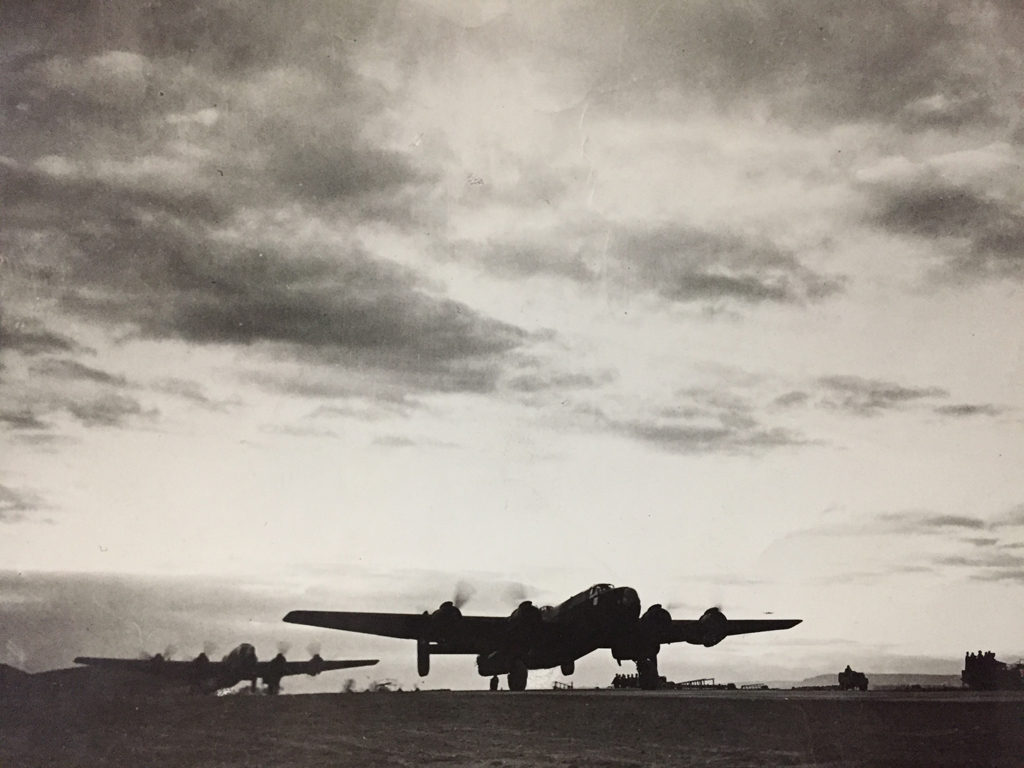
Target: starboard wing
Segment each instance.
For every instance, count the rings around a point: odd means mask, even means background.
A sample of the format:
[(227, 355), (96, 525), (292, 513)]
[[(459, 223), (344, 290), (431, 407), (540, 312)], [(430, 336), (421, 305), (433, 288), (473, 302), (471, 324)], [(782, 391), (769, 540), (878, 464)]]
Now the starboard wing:
[(376, 659), (365, 659), (363, 660), (345, 660), (303, 661), (293, 661), (285, 662), (281, 672), (282, 676), (305, 674), (316, 674), (320, 672), (376, 665), (380, 661)]
[[(783, 630), (791, 628), (801, 623), (802, 619), (763, 619), (745, 620), (726, 619), (722, 627), (722, 637), (762, 632)], [(672, 620), (665, 636), (660, 641), (664, 643), (685, 642), (701, 644), (703, 640), (701, 624), (699, 620)]]

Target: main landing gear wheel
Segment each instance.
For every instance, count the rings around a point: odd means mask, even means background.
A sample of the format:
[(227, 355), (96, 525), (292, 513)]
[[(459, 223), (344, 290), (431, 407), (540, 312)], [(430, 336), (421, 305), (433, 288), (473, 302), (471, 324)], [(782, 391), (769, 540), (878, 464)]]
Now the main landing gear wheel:
[(489, 687), (491, 691), (497, 691), (499, 686), (499, 680), (496, 675), (491, 677)]
[(526, 687), (528, 675), (528, 670), (526, 664), (520, 659), (516, 659), (512, 662), (508, 677), (508, 686), (510, 691), (523, 691)]
[(563, 662), (560, 667), (561, 674), (564, 676), (570, 676), (574, 674), (575, 665), (573, 660), (568, 660), (570, 661)]
[(646, 690), (654, 690), (658, 688), (659, 680), (657, 661), (657, 657), (648, 657), (650, 658), (638, 659), (636, 662), (639, 688)]
[(425, 677), (429, 674), (430, 668), (430, 651), (428, 641), (421, 639), (417, 641), (417, 671), (420, 677)]

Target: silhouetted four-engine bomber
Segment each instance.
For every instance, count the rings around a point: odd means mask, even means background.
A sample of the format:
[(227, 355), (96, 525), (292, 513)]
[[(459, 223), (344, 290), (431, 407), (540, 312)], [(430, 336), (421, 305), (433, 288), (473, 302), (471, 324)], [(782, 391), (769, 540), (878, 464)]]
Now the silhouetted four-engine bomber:
[(283, 653), (278, 653), (271, 661), (259, 661), (252, 644), (243, 643), (222, 658), (219, 662), (211, 661), (204, 651), (191, 661), (173, 661), (160, 654), (144, 659), (134, 659), (91, 657), (76, 657), (75, 663), (123, 670), (144, 672), (189, 684), (196, 692), (210, 692), (231, 687), (243, 681), (249, 681), (254, 691), (258, 680), (262, 680), (269, 694), (279, 693), (281, 679), (286, 676), (304, 674), (314, 676), (326, 671), (373, 665), (378, 663), (377, 659), (355, 660), (325, 660), (316, 652), (309, 661), (287, 661)]
[(576, 660), (600, 648), (609, 648), (616, 661), (630, 660), (636, 664), (640, 688), (656, 689), (659, 679), (657, 659), (661, 645), (680, 641), (711, 648), (727, 636), (786, 629), (801, 623), (799, 619), (728, 620), (718, 607), (709, 608), (699, 619), (677, 620), (660, 604), (651, 605), (641, 616), (641, 604), (635, 589), (599, 583), (556, 606), (539, 607), (525, 600), (508, 616), (465, 616), (453, 601), (444, 602), (436, 611), (419, 614), (293, 610), (283, 618), (287, 622), (377, 635), (417, 640), (417, 670), (422, 677), (429, 673), (431, 654), (475, 654), (479, 675), (492, 678), (493, 689), (498, 675), (507, 675), (509, 690), (525, 690), (529, 671), (559, 667), (563, 675), (572, 675)]

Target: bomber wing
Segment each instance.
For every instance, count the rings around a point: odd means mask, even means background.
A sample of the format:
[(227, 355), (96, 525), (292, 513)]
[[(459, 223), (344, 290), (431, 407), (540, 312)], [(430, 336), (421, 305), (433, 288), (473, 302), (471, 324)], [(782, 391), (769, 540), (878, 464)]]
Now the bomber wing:
[[(161, 658), (141, 659), (133, 659), (94, 657), (76, 657), (73, 662), (80, 664), (129, 671), (149, 673), (165, 677), (187, 679), (195, 673), (195, 661), (169, 660)], [(215, 674), (221, 662), (208, 662), (203, 671)]]
[[(280, 669), (280, 675), (285, 676), (304, 674), (316, 675), (320, 672), (375, 665), (380, 661), (376, 659), (365, 659), (363, 660), (318, 660), (296, 661), (286, 661)], [(260, 662), (259, 666), (261, 675), (267, 670), (272, 662)]]
[[(722, 616), (723, 622), (715, 628), (715, 634), (720, 639), (728, 636), (789, 629), (801, 623), (802, 619), (766, 619), (742, 620), (726, 619)], [(696, 644), (705, 644), (708, 638), (706, 625), (700, 620), (672, 620), (665, 634), (661, 639), (662, 643), (685, 642)]]
[(450, 620), (439, 620), (436, 615), (387, 613), (297, 610), (288, 613), (284, 618), (284, 622), (404, 639), (426, 640), (442, 643), (444, 653), (482, 653), (501, 646), (507, 638), (509, 631), (509, 619), (505, 617), (473, 616), (459, 616)]

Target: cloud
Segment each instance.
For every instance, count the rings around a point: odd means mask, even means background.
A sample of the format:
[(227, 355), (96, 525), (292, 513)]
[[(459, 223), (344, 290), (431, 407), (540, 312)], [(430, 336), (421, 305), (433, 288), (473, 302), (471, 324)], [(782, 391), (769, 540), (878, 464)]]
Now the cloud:
[(941, 125), (957, 128), (972, 124), (985, 126), (1012, 116), (1005, 99), (1022, 59), (1019, 47), (1020, 21), (1010, 3), (988, 3), (983, 14), (943, 3), (871, 1), (853, 8), (839, 0), (811, 6), (795, 1), (756, 5), (701, 2), (675, 6), (652, 2), (631, 4), (622, 33), (629, 41), (619, 80), (663, 83), (667, 79), (682, 90), (715, 95), (727, 106), (742, 100), (767, 99), (774, 115), (794, 121), (845, 122), (859, 120), (903, 121), (908, 127)]
[(943, 128), (952, 130), (973, 124), (999, 124), (995, 113), (998, 106), (989, 94), (978, 93), (951, 95), (941, 92), (937, 92), (929, 96), (924, 96), (905, 105), (898, 116), (898, 122), (913, 129)]
[(458, 446), (454, 443), (438, 440), (427, 437), (398, 435), (383, 435), (373, 439), (373, 444), (379, 446), (389, 448), (422, 448), (426, 447), (437, 448), (443, 448), (450, 449)]
[(572, 390), (593, 388), (609, 382), (615, 378), (614, 374), (608, 372), (598, 375), (577, 372), (537, 371), (515, 375), (508, 380), (507, 385), (513, 391), (530, 394), (554, 390), (561, 392)]
[[(9, 101), (14, 156), (0, 159), (0, 199), (15, 279), (59, 303), (59, 309), (96, 324), (129, 323), (148, 336), (208, 344), (275, 345), (277, 355), (322, 356), (321, 363), (379, 370), (414, 389), (485, 391), (494, 387), (501, 367), (500, 356), (524, 342), (524, 332), (438, 293), (440, 287), (381, 253), (368, 254), (352, 236), (338, 236), (358, 224), (380, 219), (396, 229), (409, 223), (437, 180), (436, 171), (390, 141), (382, 115), (388, 95), (375, 80), (359, 73), (348, 42), (376, 20), (373, 8), (301, 6), (285, 13), (269, 4), (259, 18), (231, 3), (213, 3), (201, 11), (186, 4), (166, 3), (142, 13), (129, 9), (112, 24), (100, 7), (86, 3), (74, 24), (60, 14), (26, 7), (6, 12), (25, 32), (20, 56), (0, 62), (17, 88)], [(89, 23), (102, 25), (93, 40), (76, 39), (76, 31)], [(53, 125), (54, 144), (47, 144), (41, 125)]]
[(15, 429), (24, 430), (40, 430), (45, 429), (49, 426), (37, 417), (37, 415), (28, 410), (5, 410), (0, 412), (0, 421)]
[(132, 397), (113, 393), (107, 393), (97, 397), (67, 404), (68, 411), (82, 423), (88, 426), (122, 426), (131, 417), (145, 415), (151, 417), (156, 416), (158, 412), (154, 409), (144, 411), (140, 403)]
[(371, 422), (408, 416), (411, 410), (419, 406), (413, 402), (391, 402), (381, 399), (373, 399), (367, 397), (353, 399), (344, 404), (336, 404), (319, 406), (309, 417), (314, 418), (351, 418)]
[(489, 243), (475, 251), (465, 244), (460, 250), (474, 253), (484, 266), (502, 276), (523, 276), (539, 274), (560, 277), (587, 284), (602, 277), (635, 290), (653, 292), (670, 301), (680, 303), (730, 300), (747, 304), (776, 303), (797, 304), (824, 299), (843, 290), (844, 278), (820, 274), (805, 266), (794, 254), (782, 249), (766, 238), (756, 238), (735, 232), (675, 224), (610, 224), (606, 222), (590, 222), (555, 226), (552, 231), (517, 234), (515, 239)]
[[(51, 156), (48, 160), (30, 166), (8, 158), (0, 158), (0, 201), (4, 206), (4, 218), (9, 228), (24, 234), (36, 232), (66, 235), (72, 243), (85, 247), (92, 242), (102, 244), (108, 236), (121, 236), (112, 241), (129, 242), (131, 232), (119, 233), (121, 229), (145, 230), (146, 223), (154, 220), (185, 219), (197, 226), (223, 219), (231, 209), (230, 202), (204, 189), (201, 177), (188, 186), (171, 183), (172, 179), (133, 174), (127, 178), (110, 172), (110, 168)], [(31, 252), (26, 252), (19, 261), (26, 261)], [(114, 252), (114, 256), (120, 260), (126, 255)], [(31, 268), (34, 264), (28, 263), (21, 268)], [(153, 170), (167, 171), (166, 167)]]
[(1024, 504), (1019, 504), (1008, 511), (994, 521), (994, 526), (999, 528), (1010, 527), (1024, 527)]
[(970, 538), (965, 538), (964, 541), (978, 547), (988, 547), (999, 543), (999, 538), (989, 537), (972, 537)]
[(759, 453), (778, 448), (807, 445), (809, 441), (797, 432), (781, 427), (764, 427), (752, 414), (751, 406), (744, 401), (697, 389), (677, 393), (680, 402), (649, 415), (635, 416), (610, 416), (600, 409), (592, 407), (578, 407), (576, 411), (581, 420), (587, 420), (599, 427), (643, 442), (669, 452), (689, 454), (704, 454), (717, 453), (728, 454)]
[(979, 416), (997, 416), (1006, 412), (1005, 408), (992, 404), (982, 404), (961, 403), (935, 407), (934, 412), (943, 416), (948, 416), (956, 418), (965, 418)]
[(55, 90), (62, 91), (66, 97), (87, 99), (104, 108), (136, 108), (147, 94), (152, 75), (147, 58), (131, 51), (111, 50), (89, 57), (81, 61), (72, 61), (61, 55), (48, 60), (41, 66), (44, 83)]
[(337, 438), (337, 433), (333, 430), (322, 427), (309, 424), (270, 424), (261, 426), (260, 431), (267, 433), (278, 434), (296, 437), (306, 437), (322, 439), (324, 438), (331, 439)]
[(906, 511), (879, 513), (866, 519), (825, 522), (802, 531), (800, 535), (819, 537), (883, 536), (887, 537), (906, 536), (927, 536), (959, 541), (969, 541), (969, 538), (962, 538), (964, 534), (979, 534), (991, 530), (993, 524), (977, 516), (939, 513), (917, 510)]
[(575, 248), (562, 242), (555, 247), (546, 242), (549, 238), (562, 240), (559, 234), (550, 232), (542, 234), (536, 233), (536, 241), (532, 242), (521, 233), (518, 240), (490, 242), (480, 246), (469, 243), (458, 245), (454, 250), (469, 253), (490, 272), (501, 277), (514, 278), (542, 275), (565, 278), (580, 283), (591, 283), (599, 277), (597, 267), (592, 265), (590, 256), (582, 246)]
[(914, 236), (929, 241), (943, 258), (942, 276), (958, 280), (968, 277), (978, 279), (1024, 279), (1024, 261), (1021, 244), (1024, 240), (1024, 199), (1017, 183), (1024, 150), (1005, 142), (996, 142), (982, 147), (931, 155), (920, 161), (912, 161), (901, 156), (889, 157), (858, 173), (858, 182), (868, 196), (867, 223), (893, 234)]
[(676, 424), (659, 424), (648, 422), (631, 422), (617, 425), (621, 432), (673, 452), (686, 453), (746, 453), (759, 452), (780, 447), (806, 445), (807, 441), (797, 433), (780, 427), (765, 429), (747, 429), (702, 427)]
[(934, 240), (953, 239), (967, 242), (967, 249), (956, 249), (956, 243), (951, 244), (950, 267), (961, 273), (982, 277), (993, 276), (1009, 276), (1020, 280), (1024, 275), (1022, 244), (1024, 240), (1024, 216), (1019, 202), (995, 199), (966, 188), (919, 183), (901, 190), (889, 192), (882, 201), (882, 209), (875, 221), (888, 230), (909, 233)]
[(806, 392), (794, 390), (779, 396), (774, 401), (775, 406), (788, 407), (802, 405), (809, 401), (810, 395)]
[(76, 379), (117, 386), (123, 386), (127, 383), (124, 378), (83, 364), (72, 359), (60, 358), (49, 358), (33, 364), (30, 369), (32, 373), (64, 379)]
[(823, 298), (839, 291), (843, 281), (816, 274), (804, 266), (791, 254), (783, 251), (767, 240), (758, 241), (735, 233), (719, 232), (673, 225), (617, 234), (612, 240), (610, 251), (618, 256), (623, 270), (640, 284), (673, 301), (684, 302), (702, 300), (732, 299), (748, 303), (794, 303)]
[[(94, 181), (61, 185), (41, 173), (8, 163), (1, 168), (22, 181), (7, 191), (22, 227), (41, 226), (37, 203), (47, 200), (69, 215), (64, 234), (73, 245), (61, 267), (65, 272), (60, 299), (64, 308), (97, 321), (134, 322), (145, 335), (205, 343), (240, 344), (275, 342), (358, 357), (360, 365), (408, 373), (411, 386), (446, 390), (487, 390), (498, 374), (483, 361), (522, 344), (526, 334), (513, 326), (488, 318), (464, 304), (428, 293), (414, 272), (349, 244), (340, 248), (317, 241), (306, 243), (312, 252), (276, 239), (288, 234), (274, 232), (272, 242), (247, 242), (222, 236), (213, 225), (224, 205), (206, 207), (200, 199), (182, 206), (178, 196), (154, 193), (135, 196), (130, 188)], [(19, 269), (28, 278), (38, 261), (28, 257)], [(27, 195), (27, 208), (18, 208)]]
[(278, 183), (299, 195), (319, 201), (376, 197), (374, 205), (385, 206), (387, 196), (399, 196), (403, 187), (420, 185), (432, 180), (431, 175), (419, 169), (402, 153), (376, 148), (362, 141), (347, 129), (325, 123), (321, 126), (307, 127), (292, 123), (266, 126), (260, 131), (271, 136), (273, 149), (268, 160), (267, 171)]
[(8, 317), (0, 317), (0, 352), (14, 350), (26, 355), (34, 355), (57, 352), (68, 352), (76, 350), (79, 346), (71, 339), (48, 329), (40, 322), (33, 319), (12, 319)]
[(1013, 567), (1024, 569), (1024, 556), (1017, 555), (1002, 551), (991, 551), (984, 554), (967, 556), (957, 555), (941, 557), (936, 559), (938, 564), (986, 569), (996, 568), (1001, 569)]
[[(124, 426), (135, 417), (154, 418), (159, 412), (154, 408), (145, 408), (129, 391), (135, 387), (124, 376), (113, 374), (71, 358), (45, 357), (31, 359), (27, 365), (11, 366), (7, 375), (0, 379), (0, 390), (8, 404), (0, 416), (0, 420), (19, 431), (55, 429), (42, 417), (64, 411), (86, 426)], [(18, 436), (21, 441), (44, 439), (40, 434)]]
[[(857, 416), (875, 416), (888, 411), (898, 411), (927, 400), (949, 398), (949, 392), (941, 387), (912, 387), (884, 380), (871, 379), (850, 375), (832, 375), (816, 379), (817, 391), (792, 390), (777, 397), (771, 402), (774, 406), (784, 409), (793, 409), (806, 406), (822, 407), (831, 410), (847, 412)], [(995, 404), (977, 403), (954, 403), (931, 406), (932, 412), (939, 416), (955, 419), (978, 417), (995, 417), (1005, 413), (1010, 409)]]
[(215, 402), (206, 395), (201, 384), (193, 380), (171, 377), (154, 382), (151, 386), (151, 389), (181, 398), (191, 403), (213, 410), (222, 409), (227, 403)]
[(873, 416), (885, 411), (898, 409), (919, 400), (948, 397), (948, 391), (937, 387), (914, 388), (882, 380), (869, 379), (850, 375), (838, 375), (819, 378), (818, 383), (823, 388), (822, 403), (827, 407), (852, 413), (862, 416)]
[(43, 505), (41, 500), (33, 494), (23, 491), (18, 491), (0, 484), (0, 524), (7, 523), (16, 523), (23, 522), (29, 519), (28, 513), (41, 509)]
[(894, 532), (923, 533), (952, 529), (980, 530), (988, 527), (988, 523), (982, 518), (965, 515), (955, 515), (913, 511), (880, 514), (876, 519)]

